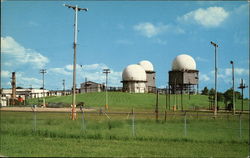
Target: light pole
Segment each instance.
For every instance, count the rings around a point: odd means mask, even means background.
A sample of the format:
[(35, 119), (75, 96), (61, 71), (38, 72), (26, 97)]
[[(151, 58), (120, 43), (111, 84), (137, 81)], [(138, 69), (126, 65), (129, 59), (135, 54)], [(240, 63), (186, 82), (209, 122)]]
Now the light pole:
[(63, 83), (63, 97), (65, 94), (65, 79), (61, 80), (63, 81), (62, 85)]
[(235, 116), (235, 98), (234, 85), (234, 62), (232, 61), (230, 61), (230, 64), (232, 64), (232, 83), (233, 97), (233, 113)]
[(75, 104), (76, 97), (75, 93), (76, 87), (76, 54), (77, 38), (77, 31), (78, 33), (77, 24), (77, 17), (78, 11), (84, 10), (82, 11), (88, 11), (88, 9), (86, 8), (79, 8), (76, 4), (76, 6), (67, 5), (65, 4), (63, 5), (69, 8), (71, 8), (75, 11), (74, 28), (74, 41), (73, 45), (74, 49), (74, 55), (73, 72), (73, 86), (72, 103), (72, 120), (75, 120), (76, 118), (76, 111), (75, 107), (76, 103)]
[(46, 69), (42, 69), (41, 68), (40, 73), (42, 73), (43, 83), (43, 107), (46, 107), (45, 100), (44, 86), (44, 75), (46, 72), (47, 74)]
[(217, 49), (218, 45), (215, 43), (211, 41), (211, 43), (215, 48), (215, 101), (214, 114), (216, 117), (217, 113)]
[(110, 69), (103, 69), (103, 73), (107, 74), (106, 75), (106, 88), (105, 86), (106, 94), (106, 101), (105, 108), (107, 111), (108, 107), (108, 95), (107, 91), (108, 87), (108, 73), (110, 73)]

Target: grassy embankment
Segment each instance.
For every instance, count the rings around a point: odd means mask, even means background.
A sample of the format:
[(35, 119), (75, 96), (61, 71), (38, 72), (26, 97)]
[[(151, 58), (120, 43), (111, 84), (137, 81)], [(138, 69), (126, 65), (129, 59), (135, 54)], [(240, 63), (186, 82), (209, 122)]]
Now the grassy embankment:
[[(108, 92), (109, 109), (112, 110), (130, 111), (133, 106), (137, 110), (143, 111), (145, 110), (147, 111), (155, 108), (156, 100), (156, 94), (136, 94), (132, 93), (112, 92)], [(105, 104), (105, 92), (101, 92), (97, 93), (77, 94), (76, 98), (77, 102), (85, 102), (86, 107), (97, 108), (103, 108)], [(188, 110), (193, 109), (196, 107), (201, 108), (209, 108), (208, 96), (202, 95), (191, 95), (189, 100), (189, 95), (183, 95), (183, 104), (184, 110)], [(62, 96), (60, 97), (47, 97), (46, 100), (47, 103), (60, 103), (58, 102), (64, 103), (68, 106), (70, 106), (72, 97), (70, 96)], [(166, 107), (166, 96), (161, 94), (159, 97), (159, 110), (164, 111)], [(236, 110), (241, 110), (241, 100), (236, 99)], [(181, 96), (177, 95), (176, 103), (181, 110)], [(38, 99), (30, 99), (28, 104), (38, 104)], [(175, 103), (175, 96), (171, 94), (171, 101), (170, 106), (172, 107)], [(248, 110), (248, 100), (244, 100), (244, 110)], [(219, 102), (218, 104), (220, 108), (224, 108), (225, 106), (223, 102)]]
[(90, 113), (85, 114), (85, 118), (84, 125), (80, 113), (76, 121), (71, 121), (69, 113), (36, 113), (36, 127), (35, 124), (35, 113), (29, 112), (5, 112), (1, 111), (1, 146), (0, 155), (11, 156), (48, 156), (52, 157), (59, 156), (115, 156), (144, 156), (151, 157), (158, 156), (191, 157), (195, 156), (200, 157), (245, 157), (250, 154), (248, 153), (249, 145), (249, 137), (248, 133), (249, 129), (249, 121), (247, 115), (242, 116), (241, 121), (242, 130), (240, 138), (239, 121), (239, 116), (219, 117), (215, 119), (211, 117), (205, 117), (187, 116), (186, 133), (185, 137), (184, 116), (168, 116), (166, 122), (164, 122), (164, 116), (160, 116), (160, 122), (156, 123), (153, 116), (135, 115), (135, 137), (132, 133), (132, 119), (131, 115), (111, 115), (111, 121), (109, 122), (107, 116)]

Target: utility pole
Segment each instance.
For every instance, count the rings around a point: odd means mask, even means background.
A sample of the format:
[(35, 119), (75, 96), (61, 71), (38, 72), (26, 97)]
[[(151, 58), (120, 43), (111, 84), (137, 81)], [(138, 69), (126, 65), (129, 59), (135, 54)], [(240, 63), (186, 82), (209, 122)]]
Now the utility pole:
[(243, 79), (241, 79), (241, 82), (239, 87), (237, 88), (241, 89), (242, 98), (240, 99), (242, 99), (241, 106), (241, 110), (243, 113), (243, 107), (244, 93), (244, 89), (248, 87), (249, 86), (247, 86), (243, 83)]
[(106, 88), (105, 86), (106, 94), (106, 101), (105, 108), (107, 111), (108, 107), (108, 95), (107, 91), (108, 87), (108, 73), (110, 73), (110, 69), (103, 69), (103, 73), (107, 74), (106, 75)]
[(74, 41), (73, 45), (74, 49), (74, 54), (73, 71), (73, 86), (72, 103), (72, 120), (75, 120), (76, 118), (76, 108), (75, 110), (76, 104), (76, 97), (75, 93), (76, 87), (76, 54), (77, 38), (77, 31), (78, 33), (77, 24), (77, 19), (78, 11), (84, 10), (82, 11), (88, 11), (88, 9), (86, 8), (79, 8), (77, 5), (75, 6), (68, 5), (64, 4), (65, 7), (71, 8), (75, 11), (74, 26)]
[(46, 69), (42, 69), (41, 68), (40, 73), (42, 73), (43, 83), (43, 107), (46, 107), (45, 100), (44, 86), (45, 85), (44, 80), (44, 75), (46, 72), (47, 74)]
[(211, 43), (215, 48), (215, 100), (214, 113), (215, 117), (217, 114), (217, 49), (218, 45), (215, 43), (211, 41)]
[(12, 78), (10, 79), (12, 79), (11, 83), (12, 87), (12, 91), (11, 100), (11, 102), (12, 100), (11, 105), (15, 105), (16, 101), (16, 77), (15, 72), (12, 72)]
[(65, 79), (61, 80), (63, 81), (62, 85), (63, 83), (63, 97), (65, 94)]
[(232, 61), (230, 61), (230, 64), (232, 64), (232, 83), (233, 97), (233, 113), (235, 116), (235, 97), (234, 84), (234, 62)]

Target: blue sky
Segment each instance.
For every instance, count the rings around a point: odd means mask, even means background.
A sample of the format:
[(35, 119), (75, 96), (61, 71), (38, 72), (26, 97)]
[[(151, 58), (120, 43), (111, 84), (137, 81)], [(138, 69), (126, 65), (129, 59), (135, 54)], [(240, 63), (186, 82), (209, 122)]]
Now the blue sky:
[(66, 79), (66, 88), (72, 87), (73, 40), (73, 21), (74, 11), (63, 6), (63, 4), (77, 5), (84, 8), (88, 8), (89, 12), (79, 12), (78, 21), (77, 74), (77, 87), (87, 76), (88, 80), (101, 83), (105, 82), (105, 76), (102, 72), (102, 68), (111, 68), (111, 72), (109, 82), (111, 86), (121, 86), (121, 77), (123, 69), (130, 64), (135, 64), (143, 60), (148, 60), (153, 63), (156, 74), (156, 86), (165, 87), (168, 80), (168, 72), (171, 68), (172, 61), (177, 55), (187, 54), (193, 57), (200, 72), (200, 90), (205, 86), (214, 87), (214, 48), (209, 41), (214, 41), (219, 45), (218, 52), (218, 66), (219, 70), (218, 87), (219, 91), (224, 91), (231, 87), (231, 69), (230, 60), (234, 60), (235, 66), (236, 87), (242, 77), (248, 84), (249, 76), (249, 3), (245, 1), (238, 2), (230, 1), (225, 2), (221, 1), (155, 1), (128, 1), (124, 2), (120, 1), (65, 1), (20, 1), (3, 1), (1, 7), (1, 70), (1, 83), (3, 88), (10, 88), (11, 71), (17, 71), (17, 86), (39, 88), (42, 84), (42, 77), (39, 71), (42, 67), (48, 70), (45, 76), (45, 89), (62, 89), (62, 80)]

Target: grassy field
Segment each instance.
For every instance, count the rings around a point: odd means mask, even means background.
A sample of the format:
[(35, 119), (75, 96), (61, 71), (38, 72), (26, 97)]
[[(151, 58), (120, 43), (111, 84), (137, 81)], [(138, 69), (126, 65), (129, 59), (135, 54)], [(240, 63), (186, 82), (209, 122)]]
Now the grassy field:
[[(74, 156), (97, 156), (101, 157), (108, 156), (127, 156), (150, 157), (160, 156), (183, 157), (246, 157), (249, 155), (249, 120), (247, 115), (243, 115), (240, 122), (239, 116), (227, 115), (224, 116), (220, 115), (215, 119), (209, 116), (191, 116), (187, 112), (186, 127), (184, 116), (168, 115), (165, 123), (164, 116), (160, 116), (158, 124), (152, 115), (135, 115), (134, 133), (133, 137), (132, 115), (110, 115), (111, 121), (104, 115), (100, 115), (96, 113), (86, 113), (85, 118), (83, 123), (81, 112), (78, 115), (78, 119), (75, 121), (70, 120), (70, 113), (50, 113), (14, 112), (5, 112), (1, 111), (1, 146), (0, 155), (9, 156), (20, 156), (24, 157), (33, 156), (46, 156), (53, 157), (58, 156), (62, 157), (65, 156), (69, 157)], [(240, 124), (242, 129), (240, 132)]]
[[(112, 110), (130, 111), (132, 107), (139, 110), (151, 110), (155, 108), (156, 100), (156, 95), (154, 94), (137, 94), (131, 93), (113, 92), (109, 92), (108, 95), (109, 105), (109, 109)], [(96, 93), (78, 94), (76, 98), (77, 98), (77, 102), (84, 102), (87, 107), (103, 108), (105, 104), (105, 93), (103, 92)], [(207, 108), (209, 107), (208, 96), (202, 95), (191, 95), (190, 100), (188, 95), (183, 95), (183, 106), (184, 110), (188, 110), (196, 108), (194, 107), (201, 108)], [(57, 102), (65, 103), (69, 106), (70, 106), (72, 97), (70, 96), (63, 96), (59, 97), (48, 97), (46, 98), (46, 102), (53, 103), (59, 103)], [(164, 95), (159, 95), (159, 110), (164, 111), (166, 107), (166, 96)], [(176, 103), (179, 109), (181, 109), (181, 96), (177, 94), (177, 101)], [(236, 100), (236, 108), (237, 110), (241, 110), (241, 100)], [(38, 104), (38, 99), (30, 99), (28, 104)], [(174, 95), (171, 95), (171, 100), (170, 104), (171, 108), (174, 105), (175, 97)], [(248, 104), (248, 100), (244, 100), (244, 110), (249, 110)], [(224, 108), (225, 107), (224, 103), (220, 102), (218, 103), (220, 108)]]

